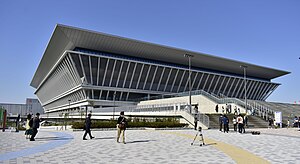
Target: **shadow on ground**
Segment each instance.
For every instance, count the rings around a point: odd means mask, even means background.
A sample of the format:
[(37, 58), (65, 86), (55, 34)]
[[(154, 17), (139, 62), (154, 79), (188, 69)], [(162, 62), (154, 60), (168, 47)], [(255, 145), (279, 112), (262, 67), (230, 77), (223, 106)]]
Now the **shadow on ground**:
[(71, 140), (75, 138), (61, 137), (44, 137), (42, 138), (35, 138), (36, 141), (43, 141), (58, 140)]

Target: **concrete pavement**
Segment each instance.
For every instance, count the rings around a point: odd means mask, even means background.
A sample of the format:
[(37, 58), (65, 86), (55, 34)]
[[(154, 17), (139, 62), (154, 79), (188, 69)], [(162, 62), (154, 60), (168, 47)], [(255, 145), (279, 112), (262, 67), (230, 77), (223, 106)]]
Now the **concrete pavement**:
[(68, 131), (58, 131), (47, 128), (42, 128), (36, 137), (36, 141), (32, 142), (26, 140), (23, 132), (16, 133), (14, 132), (0, 132), (0, 164), (13, 163), (47, 163), (51, 164), (58, 163), (157, 163), (295, 163), (300, 162), (300, 152), (297, 148), (300, 141), (300, 132), (296, 129), (254, 129), (261, 131), (261, 135), (241, 134), (233, 132), (227, 133), (220, 132), (217, 130), (204, 130), (203, 133), (206, 145), (200, 148), (198, 140), (192, 147), (190, 144), (197, 132), (192, 130), (126, 130), (126, 140), (127, 144), (116, 143), (116, 131), (91, 131), (96, 138), (91, 140), (82, 140), (83, 131), (76, 132)]

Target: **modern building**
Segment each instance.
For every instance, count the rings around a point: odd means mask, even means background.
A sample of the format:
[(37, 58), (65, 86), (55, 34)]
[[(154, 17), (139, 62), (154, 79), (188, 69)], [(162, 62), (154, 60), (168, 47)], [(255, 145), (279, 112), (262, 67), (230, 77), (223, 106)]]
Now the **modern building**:
[(26, 104), (18, 104), (4, 103), (0, 103), (0, 107), (8, 111), (6, 112), (11, 115), (17, 115), (19, 114), (23, 116), (23, 115), (27, 115), (29, 113), (33, 114), (38, 113), (44, 113), (44, 111), (38, 99), (28, 98), (26, 100)]
[[(44, 108), (45, 112), (55, 112), (70, 109), (74, 109), (86, 106), (106, 107), (130, 105), (135, 104), (142, 98), (149, 98), (152, 96), (165, 95), (189, 91), (189, 85), (188, 81), (189, 73), (189, 64), (188, 59), (183, 55), (187, 54), (192, 55), (191, 66), (191, 90), (203, 90), (214, 95), (244, 99), (245, 95), (245, 81), (244, 76), (246, 76), (247, 99), (256, 100), (265, 100), (280, 84), (271, 81), (274, 79), (289, 73), (289, 72), (243, 62), (177, 48), (170, 47), (136, 40), (77, 28), (63, 25), (57, 25), (53, 33), (30, 85), (36, 89), (35, 93)], [(246, 68), (241, 68), (241, 66), (246, 66)]]

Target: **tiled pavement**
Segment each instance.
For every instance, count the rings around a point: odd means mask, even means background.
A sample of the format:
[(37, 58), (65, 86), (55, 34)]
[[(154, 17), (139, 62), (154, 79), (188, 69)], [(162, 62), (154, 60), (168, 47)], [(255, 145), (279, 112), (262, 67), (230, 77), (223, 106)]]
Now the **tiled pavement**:
[(82, 140), (83, 132), (61, 131), (56, 131), (48, 129), (40, 129), (35, 142), (31, 142), (26, 140), (23, 132), (16, 133), (14, 132), (0, 132), (0, 164), (5, 163), (76, 163), (175, 163), (257, 163), (256, 160), (269, 163), (300, 163), (300, 149), (297, 148), (300, 142), (300, 132), (296, 129), (260, 129), (262, 135), (251, 135), (250, 133), (242, 134), (231, 132), (225, 134), (216, 130), (204, 130), (203, 133), (205, 139), (206, 145), (201, 147), (197, 144), (192, 146), (190, 144), (197, 132), (192, 130), (126, 130), (126, 140), (127, 144), (117, 143), (115, 137), (117, 131), (91, 131), (96, 138), (91, 140)]

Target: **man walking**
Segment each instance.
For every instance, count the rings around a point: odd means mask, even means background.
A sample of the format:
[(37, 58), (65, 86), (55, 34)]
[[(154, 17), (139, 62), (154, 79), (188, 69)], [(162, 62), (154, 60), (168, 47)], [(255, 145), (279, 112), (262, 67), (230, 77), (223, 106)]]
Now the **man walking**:
[(89, 113), (88, 116), (85, 121), (85, 134), (84, 132), (83, 140), (87, 140), (86, 137), (87, 133), (88, 135), (89, 133), (90, 139), (96, 138), (91, 135), (91, 129), (90, 131), (91, 125), (91, 113)]
[(39, 119), (40, 113), (36, 113), (36, 117), (32, 118), (33, 119), (32, 122), (33, 120), (32, 126), (33, 134), (31, 136), (30, 141), (35, 141), (35, 136), (36, 136), (38, 132), (37, 128), (38, 129), (40, 125), (40, 117)]
[(122, 133), (122, 135), (123, 143), (126, 144), (125, 139), (125, 132), (127, 124), (127, 121), (124, 115), (124, 111), (121, 111), (120, 114), (120, 116), (117, 121), (117, 141), (119, 144), (119, 139)]

